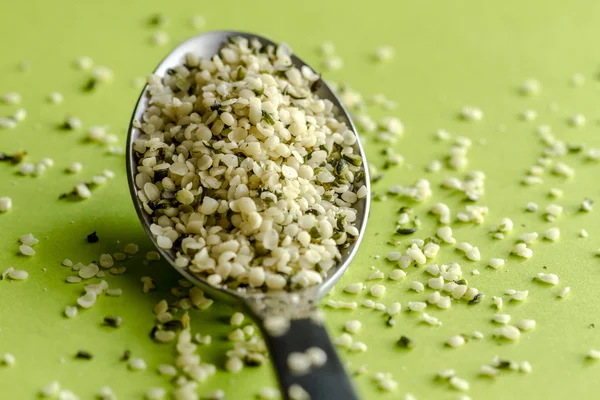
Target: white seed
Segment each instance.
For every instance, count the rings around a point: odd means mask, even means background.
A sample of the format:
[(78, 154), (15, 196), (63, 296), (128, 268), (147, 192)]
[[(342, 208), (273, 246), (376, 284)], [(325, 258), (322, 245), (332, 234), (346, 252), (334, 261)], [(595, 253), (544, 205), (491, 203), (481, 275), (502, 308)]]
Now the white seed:
[(541, 273), (537, 273), (536, 277), (539, 281), (553, 285), (557, 285), (559, 281), (558, 275), (549, 273), (550, 274), (543, 273), (539, 272)]
[(422, 312), (427, 306), (428, 305), (424, 302), (408, 302), (408, 309), (411, 311), (418, 312)]
[(428, 303), (433, 305), (438, 303), (441, 297), (440, 292), (438, 291), (434, 291), (434, 292), (428, 295), (427, 301)]
[(527, 247), (526, 243), (517, 243), (513, 248), (511, 252), (516, 255), (527, 259), (532, 257), (533, 251)]
[(515, 291), (510, 294), (512, 300), (519, 301), (523, 301), (528, 297), (529, 291), (527, 290), (523, 291)]
[(325, 351), (318, 347), (310, 347), (312, 348), (308, 348), (305, 352), (306, 356), (310, 359), (311, 362), (313, 367), (320, 367), (326, 364), (327, 360), (327, 354)]
[(349, 349), (352, 352), (365, 352), (368, 350), (368, 346), (365, 343), (361, 342), (353, 342)]
[(391, 46), (381, 46), (376, 49), (375, 54), (375, 59), (379, 61), (387, 61), (391, 60), (394, 56), (395, 52), (394, 48)]
[(13, 354), (9, 353), (5, 353), (2, 358), (2, 362), (7, 366), (13, 366), (16, 362), (16, 358)]
[(549, 215), (551, 215), (555, 217), (559, 217), (562, 213), (563, 211), (563, 207), (560, 206), (555, 204), (551, 204), (547, 206), (546, 211)]
[(514, 326), (510, 325), (506, 325), (496, 329), (495, 334), (496, 336), (505, 338), (511, 340), (516, 340), (520, 338), (520, 333), (519, 329)]
[(152, 36), (152, 43), (157, 46), (162, 46), (166, 45), (169, 41), (169, 36), (167, 32), (163, 31), (156, 31)]
[(177, 374), (177, 370), (174, 366), (166, 364), (160, 364), (158, 367), (159, 374), (163, 376), (174, 376)]
[(230, 372), (235, 373), (236, 373), (240, 372), (243, 368), (243, 363), (239, 358), (235, 357), (231, 357), (226, 361), (225, 365), (225, 369)]
[(439, 237), (447, 243), (452, 244), (456, 243), (456, 239), (451, 235), (453, 234), (452, 229), (448, 226), (443, 226), (445, 227), (440, 227), (437, 232), (437, 236)]
[(275, 400), (280, 398), (280, 394), (279, 390), (273, 387), (264, 387), (259, 390), (258, 397), (258, 399), (263, 400)]
[(370, 294), (374, 297), (379, 298), (383, 296), (386, 290), (386, 287), (382, 285), (378, 284), (374, 284), (370, 289)]
[(398, 302), (394, 302), (389, 306), (387, 307), (386, 311), (388, 315), (392, 316), (396, 315), (400, 313), (402, 308), (401, 305), (402, 304)]
[(468, 391), (470, 386), (468, 381), (465, 380), (456, 376), (452, 376), (449, 381), (451, 387), (457, 390), (462, 391)]
[(570, 287), (565, 287), (561, 289), (557, 295), (557, 297), (562, 298), (564, 298), (570, 291), (571, 290)]
[(40, 242), (39, 241), (39, 240), (34, 237), (31, 233), (27, 233), (29, 234), (22, 235), (19, 239), (22, 244), (29, 246), (33, 246)]
[(161, 259), (159, 258), (161, 258), (159, 253), (155, 251), (148, 251), (146, 255), (146, 260), (151, 261), (156, 261)]
[(284, 316), (268, 316), (263, 320), (264, 327), (270, 334), (276, 336), (280, 336), (287, 332), (290, 326), (290, 320)]
[(71, 306), (67, 306), (64, 312), (66, 317), (67, 316), (69, 318), (73, 318), (77, 315), (78, 311), (77, 307)]
[(88, 279), (94, 277), (99, 271), (99, 267), (95, 264), (92, 263), (87, 266), (86, 266), (79, 270), (79, 276), (83, 279)]
[(244, 320), (244, 316), (242, 313), (238, 312), (237, 312), (233, 314), (230, 320), (230, 325), (236, 327), (237, 327), (241, 326)]
[(298, 384), (293, 383), (295, 384), (290, 385), (288, 389), (288, 396), (290, 400), (310, 400), (311, 398), (308, 392)]
[(463, 297), (466, 293), (468, 288), (467, 285), (456, 285), (451, 291), (452, 297), (456, 299), (459, 299)]
[(340, 336), (334, 339), (334, 344), (340, 347), (344, 348), (348, 348), (352, 345), (353, 341), (353, 340), (352, 336), (347, 333), (342, 333)]
[(438, 276), (440, 273), (440, 269), (438, 265), (436, 264), (432, 264), (426, 267), (426, 271), (431, 275), (434, 276)]
[(396, 281), (401, 279), (405, 277), (406, 276), (406, 272), (401, 269), (395, 269), (390, 272), (389, 279), (392, 280)]
[(471, 121), (479, 121), (483, 119), (483, 114), (482, 110), (476, 107), (466, 105), (468, 106), (464, 106), (461, 110), (461, 116), (465, 119)]
[(75, 191), (78, 197), (82, 199), (87, 199), (91, 197), (91, 192), (87, 185), (84, 183), (80, 183), (75, 186)]
[(580, 208), (581, 211), (586, 212), (591, 212), (593, 207), (593, 203), (592, 201), (588, 199), (584, 199), (581, 203)]
[(431, 316), (426, 313), (423, 313), (421, 317), (421, 320), (426, 323), (433, 326), (441, 326), (442, 324), (439, 320), (438, 318)]
[(361, 292), (363, 290), (364, 286), (365, 285), (361, 282), (356, 283), (345, 285), (344, 292), (353, 294), (357, 294)]
[(384, 274), (382, 271), (376, 270), (368, 276), (367, 280), (378, 280), (383, 279), (385, 275)]
[(537, 117), (537, 113), (535, 110), (531, 109), (526, 109), (521, 115), (522, 119), (526, 121), (534, 121)]
[(361, 322), (357, 320), (349, 320), (345, 322), (344, 327), (344, 328), (346, 332), (354, 334), (358, 332), (362, 326)]
[(532, 95), (537, 94), (541, 90), (541, 86), (539, 81), (535, 79), (531, 78), (526, 80), (522, 83), (521, 89), (522, 93), (526, 95)]
[(590, 359), (595, 360), (599, 360), (600, 358), (600, 351), (595, 349), (590, 349), (588, 352), (587, 357)]
[(78, 173), (83, 169), (83, 165), (79, 162), (74, 162), (67, 168), (67, 172), (72, 173)]
[(375, 302), (373, 300), (369, 299), (365, 299), (361, 304), (363, 307), (370, 308), (374, 308), (375, 306)]
[(503, 305), (503, 300), (501, 297), (495, 296), (494, 295), (493, 300), (494, 304), (498, 310), (502, 309)]
[(23, 280), (27, 279), (29, 275), (27, 271), (21, 270), (13, 270), (8, 273), (8, 277), (11, 279), (16, 280)]
[(418, 248), (416, 244), (413, 244), (408, 250), (407, 248), (406, 255), (409, 257), (418, 264), (421, 265), (425, 264), (427, 260), (426, 257), (423, 252), (420, 248)]
[(151, 388), (146, 391), (145, 398), (149, 400), (161, 400), (165, 398), (167, 392), (164, 388), (160, 388), (156, 387), (157, 388)]
[(454, 348), (461, 347), (465, 344), (465, 340), (463, 336), (461, 335), (457, 335), (450, 337), (446, 342), (447, 345)]
[(573, 115), (570, 120), (570, 124), (575, 127), (581, 127), (585, 125), (586, 123), (586, 119), (584, 115), (580, 113)]
[(328, 56), (325, 60), (323, 66), (325, 70), (334, 71), (341, 69), (343, 66), (343, 61), (339, 56), (331, 55), (333, 56)]
[(480, 367), (480, 375), (489, 377), (493, 377), (497, 376), (500, 372), (498, 369), (493, 367), (485, 364)]
[(12, 200), (11, 198), (6, 196), (2, 196), (1, 198), (0, 196), (0, 212), (5, 212), (9, 211), (12, 207)]
[(145, 370), (147, 367), (146, 363), (143, 359), (139, 358), (131, 358), (128, 364), (129, 368), (129, 369), (134, 371)]
[(412, 281), (414, 282), (411, 282), (411, 289), (418, 293), (420, 293), (424, 291), (424, 285), (420, 282), (416, 281)]
[(495, 322), (501, 324), (506, 324), (510, 321), (511, 317), (510, 315), (506, 314), (494, 314), (493, 318), (491, 319)]
[(441, 277), (431, 278), (428, 281), (428, 286), (432, 289), (437, 290), (441, 290), (444, 286), (444, 279), (440, 276)]
[(522, 361), (520, 365), (520, 371), (527, 374), (532, 372), (532, 368), (531, 364), (527, 361)]
[(16, 127), (17, 126), (17, 122), (12, 118), (6, 117), (0, 117), (0, 129), (12, 129)]
[(43, 397), (55, 397), (58, 393), (60, 390), (60, 383), (57, 381), (52, 381), (41, 389), (40, 394)]
[(88, 291), (82, 296), (77, 299), (77, 304), (83, 308), (90, 308), (94, 305), (96, 301), (97, 295), (94, 291)]
[(23, 255), (28, 256), (32, 256), (36, 254), (35, 250), (29, 246), (24, 244), (22, 244), (19, 248), (20, 253)]
[(19, 93), (15, 92), (8, 92), (10, 93), (6, 93), (1, 96), (0, 95), (0, 100), (2, 103), (9, 104), (13, 105), (18, 104), (21, 102), (21, 97)]
[(113, 267), (114, 263), (113, 257), (109, 254), (101, 254), (99, 258), (99, 263), (102, 268), (104, 268), (108, 269)]
[(498, 226), (498, 230), (502, 232), (508, 232), (512, 230), (513, 228), (513, 222), (511, 219), (507, 218), (503, 218)]
[(51, 92), (48, 96), (48, 100), (50, 103), (57, 104), (62, 103), (64, 98), (62, 94), (58, 92)]
[(161, 343), (167, 343), (172, 341), (175, 339), (176, 335), (174, 331), (163, 330), (159, 330), (155, 332), (154, 337), (155, 340)]
[(124, 249), (124, 252), (132, 255), (136, 254), (139, 250), (139, 246), (133, 243), (130, 243), (126, 245)]
[(438, 308), (443, 309), (449, 309), (451, 306), (451, 297), (447, 296), (441, 296), (439, 300), (436, 304)]
[(439, 370), (436, 375), (439, 378), (445, 380), (447, 380), (456, 375), (456, 373), (454, 369), (442, 369), (444, 370)]
[(520, 321), (516, 324), (517, 328), (523, 331), (529, 331), (534, 329), (536, 325), (536, 321), (531, 319), (525, 319)]
[(308, 373), (312, 365), (312, 362), (310, 358), (306, 356), (306, 354), (299, 352), (293, 352), (288, 355), (287, 364), (289, 369), (293, 374), (297, 374), (302, 375)]
[(530, 244), (534, 242), (538, 237), (538, 233), (536, 232), (532, 232), (530, 233), (524, 233), (519, 236), (519, 239), (526, 243), (526, 244)]
[(107, 288), (106, 293), (108, 296), (117, 297), (121, 296), (123, 292), (122, 289), (116, 288), (114, 289), (108, 289)]
[(544, 237), (549, 240), (551, 241), (555, 241), (559, 238), (560, 234), (560, 232), (559, 228), (555, 227), (551, 228), (550, 228), (545, 232)]
[(480, 252), (478, 248), (479, 247), (472, 247), (465, 252), (466, 257), (470, 260), (474, 261), (478, 261), (481, 259)]

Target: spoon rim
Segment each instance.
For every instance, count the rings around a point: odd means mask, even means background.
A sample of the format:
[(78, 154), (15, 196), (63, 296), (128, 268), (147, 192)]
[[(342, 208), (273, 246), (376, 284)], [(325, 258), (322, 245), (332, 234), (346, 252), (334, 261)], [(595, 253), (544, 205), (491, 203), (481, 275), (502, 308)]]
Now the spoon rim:
[[(165, 260), (184, 277), (207, 293), (211, 297), (231, 304), (241, 302), (248, 306), (253, 301), (260, 301), (266, 298), (284, 299), (300, 294), (312, 301), (318, 301), (328, 292), (332, 289), (349, 267), (356, 254), (365, 234), (370, 208), (370, 198), (371, 192), (369, 171), (366, 154), (357, 129), (349, 113), (340, 100), (324, 79), (320, 78), (321, 85), (319, 92), (325, 91), (326, 96), (318, 96), (330, 100), (334, 105), (334, 112), (337, 117), (343, 119), (356, 136), (357, 140), (353, 147), (357, 148), (363, 161), (362, 165), (367, 195), (358, 201), (354, 205), (362, 201), (362, 213), (357, 212), (356, 226), (359, 231), (358, 237), (348, 248), (339, 250), (343, 253), (343, 259), (334, 267), (321, 284), (296, 290), (270, 291), (251, 290), (241, 292), (224, 286), (212, 286), (205, 278), (191, 272), (186, 268), (182, 268), (175, 266), (174, 250), (165, 250), (158, 246), (156, 236), (150, 231), (151, 215), (146, 213), (137, 195), (138, 189), (134, 178), (137, 173), (138, 161), (133, 149), (133, 143), (139, 136), (140, 129), (133, 126), (134, 120), (140, 120), (148, 105), (148, 83), (144, 86), (134, 108), (128, 129), (126, 153), (126, 168), (129, 189), (138, 218), (151, 242)], [(257, 38), (263, 45), (279, 45), (264, 36), (246, 32), (225, 30), (216, 30), (196, 35), (182, 42), (172, 49), (160, 62), (152, 73), (162, 77), (168, 68), (173, 67), (173, 60), (178, 59), (177, 65), (181, 65), (181, 58), (188, 54), (182, 50), (198, 41), (205, 40), (212, 35), (221, 40), (221, 46), (227, 43), (227, 39), (231, 37), (243, 37), (247, 39)], [(292, 52), (291, 58), (295, 67), (306, 66), (314, 72), (313, 68), (298, 57)]]

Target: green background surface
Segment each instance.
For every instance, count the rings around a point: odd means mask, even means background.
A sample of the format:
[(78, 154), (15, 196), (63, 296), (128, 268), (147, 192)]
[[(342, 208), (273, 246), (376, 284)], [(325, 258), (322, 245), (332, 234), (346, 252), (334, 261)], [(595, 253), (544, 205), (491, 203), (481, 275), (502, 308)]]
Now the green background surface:
[[(600, 3), (596, 1), (437, 1), (229, 1), (0, 1), (0, 92), (20, 91), (29, 117), (14, 130), (0, 130), (0, 151), (28, 150), (30, 162), (51, 156), (57, 165), (38, 178), (19, 177), (14, 167), (0, 164), (0, 194), (13, 197), (14, 209), (0, 217), (0, 271), (10, 266), (30, 272), (27, 282), (0, 281), (0, 354), (11, 352), (18, 358), (14, 368), (0, 366), (0, 399), (33, 399), (40, 388), (55, 379), (84, 399), (91, 399), (101, 386), (109, 384), (121, 399), (137, 399), (151, 386), (171, 387), (167, 379), (155, 374), (157, 364), (174, 362), (174, 345), (156, 345), (147, 336), (154, 323), (152, 308), (177, 283), (178, 275), (163, 261), (144, 266), (141, 261), (151, 246), (136, 217), (127, 187), (124, 156), (107, 155), (101, 146), (84, 142), (84, 131), (66, 132), (55, 129), (66, 113), (79, 116), (86, 126), (108, 124), (124, 146), (128, 121), (140, 90), (130, 83), (136, 77), (147, 75), (174, 44), (199, 32), (190, 26), (190, 15), (199, 14), (207, 18), (204, 30), (231, 29), (257, 32), (292, 45), (297, 54), (319, 69), (321, 60), (315, 49), (325, 39), (333, 41), (346, 67), (325, 77), (345, 82), (367, 96), (382, 92), (399, 104), (392, 113), (374, 109), (372, 115), (396, 114), (406, 125), (406, 135), (394, 146), (405, 158), (405, 164), (390, 171), (373, 189), (381, 191), (393, 184), (411, 184), (425, 174), (432, 183), (435, 197), (415, 209), (425, 222), (418, 237), (430, 236), (436, 224), (425, 214), (434, 201), (446, 201), (455, 212), (461, 206), (460, 197), (438, 188), (442, 177), (462, 175), (445, 169), (436, 174), (426, 174), (423, 167), (447, 153), (450, 143), (433, 140), (438, 127), (473, 139), (469, 168), (486, 172), (486, 193), (481, 203), (490, 206), (490, 215), (482, 226), (460, 225), (454, 235), (481, 247), (482, 262), (469, 262), (449, 246), (443, 247), (435, 262), (459, 261), (471, 283), (488, 296), (478, 307), (456, 304), (449, 311), (427, 310), (444, 322), (439, 328), (419, 324), (417, 316), (403, 312), (394, 328), (386, 327), (382, 313), (362, 308), (352, 311), (326, 310), (331, 334), (338, 335), (346, 319), (361, 319), (364, 328), (356, 337), (370, 347), (366, 353), (341, 355), (354, 368), (367, 363), (370, 372), (354, 380), (364, 399), (399, 399), (408, 391), (420, 399), (455, 399), (460, 394), (433, 379), (439, 368), (453, 368), (471, 383), (472, 399), (530, 399), (595, 398), (600, 389), (599, 366), (584, 359), (589, 348), (600, 346), (597, 329), (587, 328), (590, 323), (600, 324), (598, 294), (599, 259), (595, 255), (600, 229), (596, 215), (576, 212), (582, 198), (599, 199), (597, 165), (583, 162), (581, 154), (568, 155), (565, 161), (578, 170), (571, 180), (548, 175), (543, 185), (525, 188), (518, 183), (543, 150), (534, 129), (540, 122), (550, 124), (558, 138), (600, 148), (598, 117), (598, 48)], [(234, 375), (223, 372), (230, 308), (217, 303), (207, 311), (192, 311), (193, 331), (214, 335), (214, 345), (199, 350), (203, 360), (219, 366), (217, 375), (199, 387), (202, 394), (221, 387), (230, 399), (251, 399), (261, 386), (276, 384), (268, 365)], [(72, 305), (83, 287), (63, 283), (70, 270), (59, 265), (65, 257), (88, 264), (102, 253), (119, 251), (128, 242), (138, 243), (141, 249), (122, 276), (107, 276), (110, 286), (124, 289), (122, 298), (101, 297), (95, 307), (70, 320), (62, 316), (65, 305)], [(331, 297), (352, 300), (339, 289), (345, 284), (366, 279), (372, 265), (388, 273), (393, 267), (383, 259), (392, 246), (385, 244), (394, 231), (395, 210), (406, 202), (394, 199), (374, 204), (365, 241), (349, 271)], [(565, 213), (556, 223), (563, 235), (556, 244), (538, 240), (531, 260), (524, 262), (508, 255), (518, 233), (550, 228), (540, 213), (523, 213), (527, 201), (537, 201), (542, 209), (552, 201), (547, 195), (549, 187), (563, 188), (565, 196), (555, 201), (565, 207)], [(525, 303), (504, 305), (513, 320), (535, 318), (539, 326), (515, 343), (493, 340), (491, 297), (511, 288), (531, 291)], [(89, 74), (72, 68), (74, 58), (85, 55), (115, 70), (115, 81), (91, 93), (81, 93)], [(83, 202), (57, 201), (57, 196), (79, 181), (100, 173), (105, 167), (116, 171), (118, 176)], [(533, 374), (505, 373), (494, 380), (477, 377), (478, 367), (496, 355), (533, 364)], [(411, 269), (408, 280), (387, 284), (385, 303), (423, 300), (427, 295), (407, 291), (411, 279), (427, 280), (423, 271)], [(147, 19), (158, 11), (169, 17), (170, 44), (162, 48), (151, 45)], [(559, 288), (537, 284), (531, 279), (539, 271), (555, 272), (573, 291), (563, 301), (555, 298)], [(484, 332), (487, 338), (452, 350), (442, 345), (449, 336), (476, 330)], [(513, 219), (516, 229), (503, 241), (491, 241), (487, 229), (506, 215)], [(400, 387), (393, 393), (380, 393), (371, 377), (375, 371), (392, 372)], [(31, 232), (41, 240), (32, 259), (18, 256), (18, 236)], [(148, 362), (148, 371), (132, 372), (117, 360), (125, 348)], [(465, 103), (481, 107), (486, 115), (480, 123), (466, 123), (456, 116)], [(375, 65), (370, 58), (376, 46), (392, 44), (397, 52), (393, 62)], [(542, 92), (534, 97), (519, 96), (517, 88), (529, 76), (541, 80)], [(126, 321), (118, 331), (100, 326), (104, 314), (119, 314)], [(364, 141), (373, 164), (381, 165), (380, 151), (384, 146), (365, 136)], [(395, 342), (402, 333), (415, 339), (418, 347), (408, 352), (395, 347)], [(577, 129), (568, 126), (567, 119), (578, 111), (587, 116), (587, 126)], [(159, 289), (143, 295), (140, 276), (153, 276)], [(490, 257), (509, 258), (504, 268), (495, 271), (484, 268)], [(91, 362), (73, 360), (72, 354), (84, 348), (96, 355)], [(64, 167), (79, 160), (85, 167), (78, 176), (64, 174)], [(519, 120), (519, 114), (530, 107), (540, 115), (534, 123)], [(574, 72), (586, 76), (584, 87), (572, 88), (568, 80)], [(64, 94), (63, 104), (49, 104), (45, 98), (54, 89)], [(93, 245), (85, 243), (86, 234), (97, 230), (101, 242)], [(19, 60), (30, 60), (32, 70), (22, 73), (17, 67)], [(0, 116), (10, 115), (17, 107), (0, 104)], [(582, 227), (591, 234), (586, 240), (577, 236)], [(476, 267), (482, 272), (476, 277), (468, 273)]]

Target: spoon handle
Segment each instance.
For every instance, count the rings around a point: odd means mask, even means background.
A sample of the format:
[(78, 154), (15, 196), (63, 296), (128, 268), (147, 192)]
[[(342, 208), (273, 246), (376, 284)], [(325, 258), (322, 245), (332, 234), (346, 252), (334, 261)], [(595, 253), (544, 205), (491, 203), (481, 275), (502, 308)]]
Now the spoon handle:
[[(289, 329), (283, 335), (275, 336), (263, 329), (264, 338), (269, 349), (272, 361), (281, 388), (283, 400), (289, 400), (289, 387), (293, 384), (299, 385), (310, 394), (310, 400), (357, 400), (358, 397), (342, 364), (337, 354), (333, 344), (324, 326), (309, 318), (291, 319)], [(307, 374), (300, 374), (292, 372), (288, 365), (288, 356), (293, 352), (303, 352), (312, 347), (317, 347), (323, 350), (327, 356), (326, 364), (319, 367), (312, 367)]]

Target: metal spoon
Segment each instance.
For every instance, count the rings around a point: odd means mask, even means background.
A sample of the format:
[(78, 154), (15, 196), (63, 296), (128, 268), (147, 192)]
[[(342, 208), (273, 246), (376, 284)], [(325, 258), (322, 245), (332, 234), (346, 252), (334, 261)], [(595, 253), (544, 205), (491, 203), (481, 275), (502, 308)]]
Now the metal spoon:
[[(224, 301), (241, 308), (253, 318), (262, 332), (271, 356), (284, 399), (289, 399), (289, 389), (292, 384), (298, 384), (310, 394), (312, 400), (352, 400), (358, 398), (322, 323), (317, 317), (317, 302), (332, 288), (349, 266), (364, 235), (370, 204), (370, 192), (369, 177), (365, 153), (359, 140), (354, 149), (363, 158), (364, 180), (369, 194), (353, 205), (357, 210), (356, 228), (360, 231), (357, 240), (342, 251), (342, 260), (329, 274), (320, 285), (295, 292), (273, 292), (251, 291), (239, 292), (229, 288), (212, 286), (204, 279), (185, 269), (175, 267), (178, 272), (206, 292), (210, 297)], [(192, 53), (202, 58), (209, 58), (218, 53), (231, 37), (241, 37), (258, 40), (264, 45), (276, 45), (272, 41), (257, 35), (232, 31), (212, 31), (192, 38), (179, 45), (159, 64), (154, 73), (163, 77), (169, 69), (182, 64), (187, 53)], [(148, 106), (148, 86), (142, 92), (134, 111), (128, 132), (127, 149), (127, 171), (129, 187), (136, 211), (148, 236), (165, 259), (174, 267), (175, 251), (165, 250), (157, 246), (156, 237), (149, 231), (153, 220), (144, 210), (138, 198), (135, 177), (137, 173), (137, 157), (133, 149), (133, 142), (142, 133), (132, 125), (134, 120), (141, 120), (144, 112)], [(302, 375), (292, 373), (287, 362), (289, 354), (293, 352), (302, 352), (311, 347), (321, 348), (327, 355), (327, 362), (322, 366), (311, 369), (309, 373)], [(330, 100), (336, 106), (336, 116), (355, 132), (357, 131), (349, 115), (339, 100), (322, 79), (316, 94), (321, 98)], [(290, 320), (289, 330), (282, 334), (277, 334), (265, 328), (265, 319), (274, 316), (284, 316)], [(308, 64), (293, 55), (292, 60), (297, 69)]]

